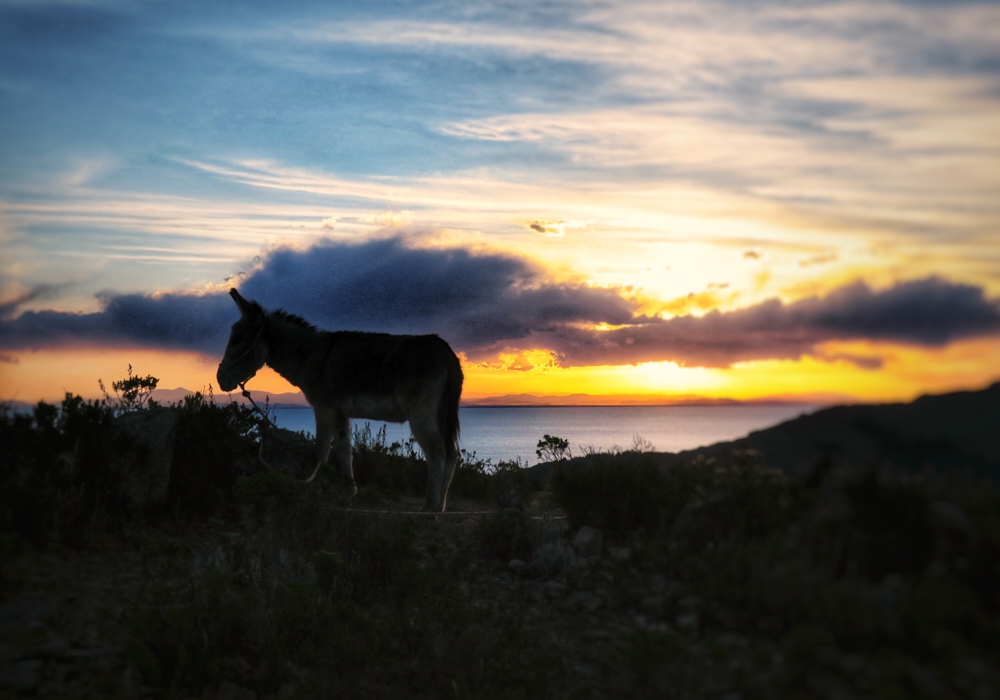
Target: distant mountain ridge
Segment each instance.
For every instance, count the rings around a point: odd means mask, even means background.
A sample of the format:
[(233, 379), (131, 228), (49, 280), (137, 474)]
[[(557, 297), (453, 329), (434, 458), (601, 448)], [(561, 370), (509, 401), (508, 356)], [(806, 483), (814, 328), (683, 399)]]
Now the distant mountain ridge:
[(500, 407), (507, 406), (664, 406), (689, 405), (738, 405), (743, 403), (733, 399), (704, 397), (695, 395), (687, 395), (675, 397), (632, 395), (625, 394), (617, 395), (594, 395), (580, 393), (576, 394), (556, 396), (550, 395), (514, 394), (477, 398), (463, 399), (462, 405), (471, 407), (482, 406)]
[[(270, 401), (270, 405), (276, 407), (307, 407), (310, 406), (301, 392), (287, 392), (281, 393), (255, 390), (251, 389), (254, 400), (260, 404), (268, 397)], [(174, 389), (158, 389), (153, 392), (152, 398), (163, 404), (174, 403), (181, 400), (186, 396), (193, 395), (195, 391), (179, 387)], [(214, 394), (215, 402), (227, 402), (231, 399), (236, 402), (243, 404), (249, 404), (248, 400), (242, 396), (240, 390), (229, 393), (222, 392)]]

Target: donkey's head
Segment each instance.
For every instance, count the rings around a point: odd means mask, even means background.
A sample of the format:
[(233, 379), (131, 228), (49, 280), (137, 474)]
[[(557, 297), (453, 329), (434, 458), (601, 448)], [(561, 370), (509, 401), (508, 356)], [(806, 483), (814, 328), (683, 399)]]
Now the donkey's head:
[(246, 300), (235, 289), (231, 289), (230, 293), (240, 310), (242, 316), (232, 327), (231, 334), (224, 355), (217, 372), (217, 379), (220, 389), (227, 392), (235, 389), (241, 382), (245, 382), (252, 378), (263, 365), (267, 357), (267, 348), (261, 337), (265, 321), (264, 311), (258, 303)]

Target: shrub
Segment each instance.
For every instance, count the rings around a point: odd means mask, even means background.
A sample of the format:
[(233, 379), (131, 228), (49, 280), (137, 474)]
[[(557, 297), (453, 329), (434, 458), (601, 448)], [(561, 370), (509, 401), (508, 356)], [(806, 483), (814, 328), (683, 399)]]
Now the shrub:
[(170, 488), (170, 501), (186, 511), (199, 516), (207, 516), (215, 513), (233, 498), (237, 477), (244, 473), (257, 471), (260, 467), (257, 456), (262, 419), (250, 409), (234, 402), (222, 405), (198, 392), (171, 406), (178, 414)]
[(98, 384), (104, 396), (104, 405), (110, 408), (114, 415), (118, 415), (147, 408), (155, 408), (159, 405), (155, 400), (151, 399), (151, 395), (158, 385), (159, 379), (150, 375), (142, 377), (133, 374), (132, 364), (128, 364), (127, 379), (112, 382), (112, 387), (115, 394), (115, 399), (109, 395), (102, 380), (98, 378)]
[(624, 535), (640, 527), (650, 530), (664, 530), (670, 527), (680, 509), (688, 499), (691, 485), (683, 478), (668, 479), (651, 458), (629, 454), (616, 456), (595, 455), (569, 463), (556, 465), (552, 475), (552, 490), (555, 501), (566, 510), (571, 525), (574, 529), (584, 525), (594, 526), (614, 535)]
[(62, 544), (72, 548), (83, 548), (96, 531), (119, 524), (125, 512), (120, 477), (115, 467), (136, 449), (133, 440), (112, 430), (112, 411), (101, 401), (84, 401), (81, 397), (68, 394), (59, 407), (41, 402), (29, 413), (18, 413), (5, 406), (0, 410), (0, 523), (9, 547), (16, 547), (18, 541), (43, 549), (54, 534)]

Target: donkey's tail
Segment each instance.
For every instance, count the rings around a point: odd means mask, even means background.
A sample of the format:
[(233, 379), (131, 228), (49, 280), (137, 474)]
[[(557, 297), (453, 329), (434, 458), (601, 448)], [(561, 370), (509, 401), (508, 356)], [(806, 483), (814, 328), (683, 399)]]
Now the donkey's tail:
[(458, 443), (460, 431), (459, 414), (459, 405), (464, 378), (458, 358), (453, 355), (449, 364), (445, 386), (438, 409), (439, 413), (438, 417), (440, 430), (444, 438), (446, 451), (449, 461), (458, 455)]

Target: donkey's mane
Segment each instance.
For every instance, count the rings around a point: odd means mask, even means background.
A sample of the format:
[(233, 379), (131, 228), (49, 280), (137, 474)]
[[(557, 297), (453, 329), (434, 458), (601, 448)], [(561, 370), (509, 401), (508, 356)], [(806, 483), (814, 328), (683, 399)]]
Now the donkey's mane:
[(270, 317), (291, 323), (308, 330), (315, 331), (317, 330), (316, 326), (311, 324), (300, 316), (290, 313), (281, 309), (277, 309), (269, 314)]

